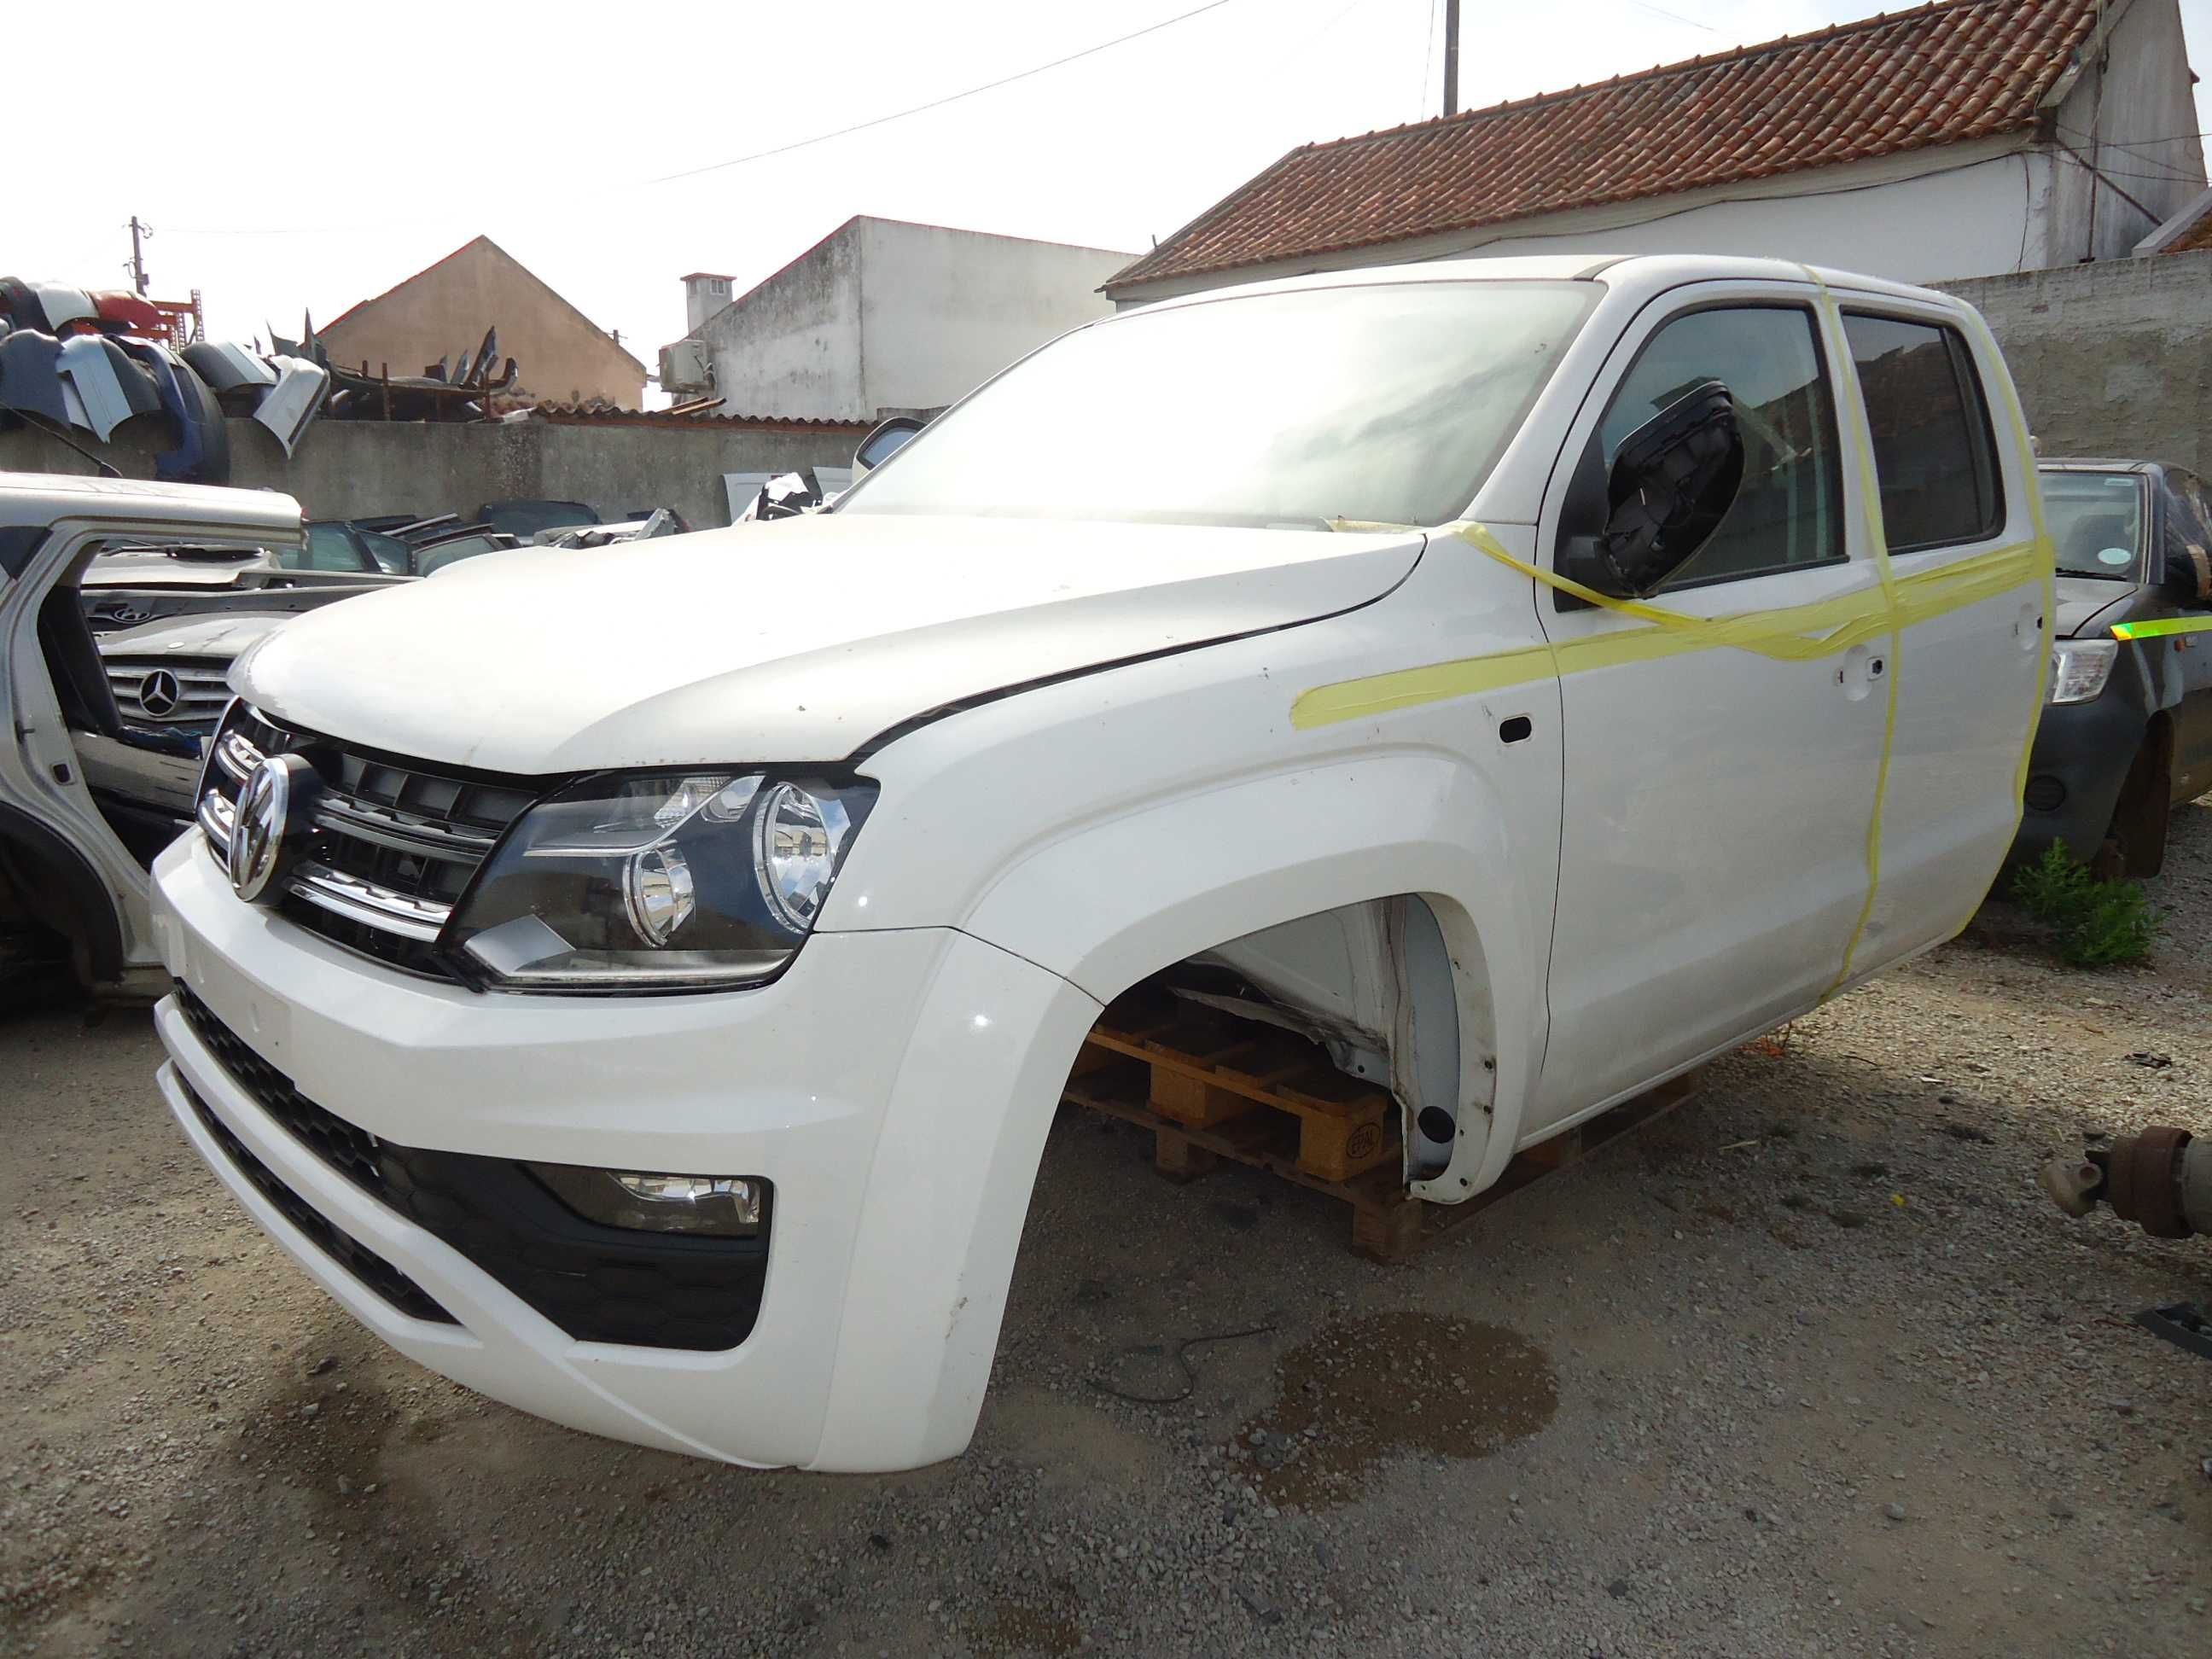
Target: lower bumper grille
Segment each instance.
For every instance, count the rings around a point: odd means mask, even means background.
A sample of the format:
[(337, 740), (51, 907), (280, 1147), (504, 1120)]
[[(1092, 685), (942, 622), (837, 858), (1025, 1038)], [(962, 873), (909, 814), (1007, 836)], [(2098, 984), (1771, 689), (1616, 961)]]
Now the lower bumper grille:
[(355, 1240), (289, 1188), (244, 1145), (187, 1084), (185, 1091), (198, 1118), (235, 1168), (303, 1235), (384, 1301), (403, 1314), (428, 1322), (458, 1325), (459, 1322), (404, 1272)]
[[(404, 1146), (349, 1123), (300, 1093), (289, 1077), (255, 1052), (180, 981), (174, 987), (178, 1005), (196, 1036), (228, 1075), (287, 1133), (362, 1190), (448, 1244), (575, 1340), (696, 1351), (726, 1350), (745, 1340), (757, 1320), (764, 1283), (772, 1207), (757, 1237), (731, 1239), (648, 1233), (588, 1221), (568, 1208), (521, 1164), (507, 1159)], [(349, 1246), (353, 1243), (258, 1164), (263, 1174), (295, 1204)]]

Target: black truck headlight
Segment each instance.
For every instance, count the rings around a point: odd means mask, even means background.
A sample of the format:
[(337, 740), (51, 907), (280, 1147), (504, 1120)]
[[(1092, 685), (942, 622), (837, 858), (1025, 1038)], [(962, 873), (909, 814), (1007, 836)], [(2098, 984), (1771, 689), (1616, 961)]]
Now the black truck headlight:
[(490, 857), (463, 898), (442, 942), (501, 988), (575, 993), (709, 989), (761, 983), (781, 971), (812, 928), (851, 841), (875, 798), (875, 785), (862, 780), (689, 770), (592, 775), (548, 797), (526, 812)]

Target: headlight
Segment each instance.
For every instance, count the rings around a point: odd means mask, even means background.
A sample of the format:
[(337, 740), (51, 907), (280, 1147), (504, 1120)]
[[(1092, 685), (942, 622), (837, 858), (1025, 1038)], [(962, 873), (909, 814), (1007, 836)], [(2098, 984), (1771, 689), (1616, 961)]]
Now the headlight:
[(487, 862), (463, 899), (444, 941), (493, 982), (507, 988), (574, 992), (706, 989), (758, 983), (781, 971), (815, 924), (850, 841), (875, 798), (872, 783), (814, 778), (770, 779), (759, 773), (685, 771), (594, 775), (548, 798), (526, 813)]
[(2049, 700), (2053, 704), (2081, 703), (2093, 700), (2103, 691), (2118, 656), (2118, 642), (2112, 640), (2059, 641), (2053, 646), (2052, 671)]

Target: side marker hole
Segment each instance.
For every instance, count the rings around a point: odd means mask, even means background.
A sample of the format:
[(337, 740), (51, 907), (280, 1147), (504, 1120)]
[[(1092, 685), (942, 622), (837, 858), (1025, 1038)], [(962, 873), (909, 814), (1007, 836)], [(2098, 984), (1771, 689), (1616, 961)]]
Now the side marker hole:
[(1502, 722), (1498, 729), (1500, 739), (1508, 744), (1520, 743), (1533, 735), (1533, 722), (1528, 716), (1514, 716)]

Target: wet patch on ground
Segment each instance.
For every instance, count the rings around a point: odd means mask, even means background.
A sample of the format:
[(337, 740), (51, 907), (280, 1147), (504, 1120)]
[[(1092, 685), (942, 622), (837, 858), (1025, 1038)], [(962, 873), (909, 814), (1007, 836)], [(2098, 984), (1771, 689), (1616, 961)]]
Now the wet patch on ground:
[(1279, 1366), (1280, 1386), (1277, 1403), (1239, 1428), (1230, 1455), (1250, 1464), (1255, 1486), (1269, 1503), (1312, 1510), (1334, 1507), (1358, 1497), (1374, 1470), (1390, 1458), (1410, 1453), (1461, 1459), (1485, 1458), (1542, 1430), (1558, 1410), (1558, 1379), (1546, 1354), (1509, 1328), (1403, 1310), (1334, 1321), (1288, 1353)]

